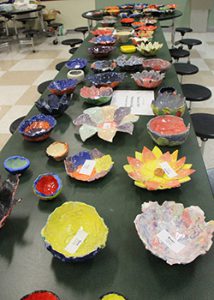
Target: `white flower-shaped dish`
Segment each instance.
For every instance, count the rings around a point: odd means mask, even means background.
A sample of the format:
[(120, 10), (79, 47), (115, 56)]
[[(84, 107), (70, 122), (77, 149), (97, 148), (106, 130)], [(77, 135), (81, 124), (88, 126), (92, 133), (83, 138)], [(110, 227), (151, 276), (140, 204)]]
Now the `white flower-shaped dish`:
[(186, 264), (191, 262), (196, 259), (200, 255), (205, 254), (210, 248), (212, 244), (212, 240), (214, 229), (214, 220), (206, 223), (204, 213), (198, 206), (192, 206), (184, 208), (183, 204), (172, 201), (166, 201), (160, 206), (157, 202), (147, 202), (142, 204), (142, 214), (137, 215), (134, 222), (138, 235), (145, 245), (146, 249), (150, 251), (155, 255), (161, 258), (171, 265), (176, 264)]
[(90, 108), (83, 111), (84, 112), (73, 121), (74, 125), (79, 126), (79, 131), (82, 141), (84, 141), (92, 136), (97, 133), (100, 138), (111, 143), (117, 131), (119, 131), (127, 133), (132, 134), (134, 127), (133, 123), (137, 121), (139, 117), (130, 113), (132, 108), (128, 107), (119, 107), (108, 105), (110, 106), (98, 107)]

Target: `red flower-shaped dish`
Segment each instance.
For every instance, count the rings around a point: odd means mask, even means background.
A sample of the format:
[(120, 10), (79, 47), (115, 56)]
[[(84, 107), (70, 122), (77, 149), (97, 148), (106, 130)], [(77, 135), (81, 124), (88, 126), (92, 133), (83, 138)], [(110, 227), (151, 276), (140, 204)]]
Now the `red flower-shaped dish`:
[(146, 69), (150, 69), (156, 71), (161, 71), (163, 72), (170, 68), (171, 64), (169, 61), (157, 58), (153, 58), (155, 59), (147, 59), (143, 61), (143, 67)]
[(164, 77), (165, 77), (164, 73), (161, 73), (157, 71), (152, 70), (150, 71), (144, 70), (142, 73), (138, 72), (134, 74), (131, 75), (135, 82), (139, 87), (143, 87), (149, 89), (153, 89), (159, 86), (162, 82)]

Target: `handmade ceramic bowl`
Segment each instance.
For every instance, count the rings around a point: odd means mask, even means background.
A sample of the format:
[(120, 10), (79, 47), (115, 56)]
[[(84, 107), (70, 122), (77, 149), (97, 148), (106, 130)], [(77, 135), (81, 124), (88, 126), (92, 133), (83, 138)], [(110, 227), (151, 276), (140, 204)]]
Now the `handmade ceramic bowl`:
[(134, 18), (124, 18), (120, 20), (121, 24), (125, 26), (131, 26), (131, 24), (135, 21)]
[(34, 291), (34, 292), (27, 295), (26, 295), (19, 300), (60, 300), (60, 299), (57, 295), (50, 291), (42, 290), (40, 291)]
[(56, 160), (56, 161), (60, 161), (64, 159), (68, 154), (69, 150), (69, 145), (67, 143), (56, 141), (49, 145), (46, 150), (46, 154), (50, 157)]
[(74, 70), (80, 69), (84, 69), (86, 66), (88, 62), (87, 59), (83, 58), (76, 58), (74, 59), (73, 59), (65, 63), (65, 66), (69, 69), (76, 69)]
[(134, 127), (132, 123), (138, 121), (139, 117), (132, 114), (130, 114), (132, 108), (128, 107), (118, 107), (109, 105), (111, 106), (95, 107), (84, 110), (82, 114), (73, 121), (74, 125), (78, 126), (81, 139), (84, 141), (92, 136), (97, 133), (99, 138), (109, 142), (112, 142), (115, 135), (117, 131), (122, 131), (120, 132), (132, 134)]
[(88, 48), (88, 52), (96, 58), (103, 58), (108, 57), (108, 55), (115, 49), (113, 48), (115, 47), (109, 46), (96, 45), (90, 48)]
[(151, 25), (144, 25), (146, 24), (143, 25), (138, 27), (134, 30), (147, 31), (155, 31), (157, 28), (157, 26)]
[(19, 199), (15, 199), (15, 195), (19, 184), (19, 176), (17, 175), (9, 175), (6, 180), (3, 181), (1, 175), (0, 178), (0, 208), (1, 206), (0, 213), (0, 228), (2, 228), (3, 227), (5, 223), (7, 218), (8, 218), (16, 204), (20, 201)]
[(145, 25), (145, 23), (141, 21), (137, 21), (139, 22), (134, 22), (131, 24), (134, 29), (138, 28)]
[(45, 173), (40, 175), (35, 179), (35, 180), (33, 184), (33, 191), (36, 196), (41, 200), (51, 200), (55, 198), (61, 193), (62, 189), (62, 184), (61, 180), (57, 174), (51, 173)]
[(92, 34), (96, 36), (105, 35), (109, 36), (109, 35), (111, 36), (114, 30), (114, 28), (110, 29), (109, 28), (107, 29), (108, 28), (105, 28), (101, 29), (96, 29), (90, 32), (92, 33)]
[[(147, 38), (151, 40), (152, 40), (154, 33), (154, 31), (150, 31), (138, 30), (139, 31), (135, 32), (136, 37), (141, 38)], [(144, 42), (146, 45), (147, 43), (146, 41), (146, 43)]]
[(120, 43), (127, 43), (132, 35), (133, 33), (133, 31), (131, 30), (116, 30), (114, 33), (114, 35)]
[(184, 183), (191, 180), (190, 175), (196, 171), (190, 168), (193, 166), (190, 164), (185, 164), (186, 158), (187, 157), (183, 157), (178, 160), (178, 150), (176, 150), (171, 154), (169, 152), (163, 153), (156, 145), (152, 151), (145, 147), (144, 147), (142, 152), (135, 152), (135, 158), (131, 157), (127, 157), (129, 164), (124, 166), (125, 171), (127, 172), (129, 177), (134, 180), (134, 184), (138, 187), (153, 191), (156, 190), (161, 190), (174, 188), (179, 187)]
[(179, 117), (170, 115), (165, 115), (161, 116), (158, 116), (150, 120), (147, 125), (147, 129), (149, 134), (155, 143), (156, 143), (160, 146), (175, 146), (183, 144), (186, 140), (189, 134), (190, 126), (190, 125), (186, 126), (184, 123), (183, 119)]
[(71, 178), (74, 178), (81, 181), (86, 181), (90, 182), (103, 177), (109, 173), (114, 164), (110, 155), (105, 155), (96, 149), (94, 149), (90, 151), (83, 151), (78, 153), (73, 156), (67, 157), (65, 161), (64, 160), (66, 172)]
[(149, 69), (157, 71), (163, 72), (170, 68), (171, 67), (171, 63), (168, 61), (161, 59), (155, 58), (157, 59), (147, 59), (143, 61), (143, 66), (145, 69)]
[(57, 117), (63, 114), (67, 109), (70, 106), (72, 97), (74, 95), (69, 95), (65, 94), (60, 96), (54, 94), (50, 94), (44, 98), (41, 98), (35, 102), (35, 104), (37, 108), (41, 113), (54, 116), (55, 117)]
[(116, 21), (114, 20), (110, 20), (104, 19), (106, 20), (103, 20), (100, 22), (103, 27), (113, 27), (116, 23)]
[(142, 57), (138, 57), (133, 55), (129, 57), (126, 56), (128, 55), (122, 55), (117, 57), (116, 62), (122, 72), (133, 72), (142, 71), (142, 64), (144, 59)]
[(112, 97), (113, 93), (113, 89), (110, 87), (103, 87), (97, 88), (94, 86), (90, 86), (92, 87), (85, 87), (81, 88), (80, 93), (80, 95), (85, 102), (94, 105), (102, 105), (110, 101)]
[(156, 55), (157, 51), (162, 48), (163, 44), (158, 42), (153, 42), (155, 43), (150, 42), (148, 43), (144, 43), (142, 42), (141, 44), (137, 46), (137, 50), (144, 56), (152, 56)]
[(142, 213), (136, 216), (134, 223), (139, 237), (144, 244), (146, 249), (156, 256), (166, 261), (169, 265), (178, 264), (187, 264), (195, 260), (198, 256), (203, 255), (208, 251), (212, 245), (212, 241), (214, 229), (214, 221), (205, 222), (205, 216), (203, 211), (197, 206), (192, 206), (184, 208), (183, 204), (172, 201), (166, 201), (161, 205), (157, 202), (144, 202), (141, 207)]
[[(94, 207), (81, 202), (65, 202), (64, 204), (54, 210), (49, 216), (46, 224), (41, 232), (42, 237), (44, 240), (46, 248), (53, 254), (53, 256), (65, 262), (77, 262), (86, 260), (92, 258), (104, 248), (106, 244), (108, 233), (108, 229), (103, 220), (99, 215)], [(76, 239), (80, 240), (78, 244), (73, 243)]]
[(87, 80), (93, 84), (94, 85), (99, 87), (104, 86), (114, 88), (120, 84), (124, 79), (125, 75), (124, 73), (110, 72), (104, 72), (106, 73), (92, 74), (87, 76)]
[(117, 39), (112, 36), (106, 35), (102, 35), (97, 37), (92, 38), (89, 42), (93, 43), (97, 45), (112, 46), (115, 44), (116, 40)]
[(147, 25), (153, 25), (157, 23), (157, 19), (150, 17), (152, 18), (146, 17), (142, 19), (142, 23), (143, 22)]
[(164, 77), (165, 77), (164, 73), (162, 73), (155, 71), (152, 70), (150, 71), (143, 70), (141, 73), (139, 72), (136, 73), (131, 75), (135, 82), (139, 87), (143, 87), (149, 89), (153, 89), (159, 86), (162, 82)]
[(186, 106), (185, 101), (185, 97), (184, 97), (179, 94), (178, 95), (174, 89), (174, 88), (169, 87), (167, 88), (162, 88), (158, 93), (157, 97), (152, 101), (151, 106), (154, 114), (157, 115), (174, 115), (180, 117), (184, 114)]
[(33, 142), (37, 142), (45, 140), (49, 137), (51, 132), (56, 125), (56, 121), (54, 117), (53, 117), (49, 115), (39, 114), (25, 120), (20, 124), (19, 129), (19, 133), (21, 133), (22, 134), (24, 139)]
[(68, 94), (69, 94), (73, 92), (75, 88), (78, 83), (79, 82), (75, 79), (64, 79), (60, 80), (52, 81), (48, 87), (49, 91), (53, 94), (59, 95)]
[(133, 45), (122, 45), (124, 46), (120, 46), (120, 51), (123, 53), (130, 54), (136, 52), (136, 47)]
[(121, 294), (114, 292), (110, 292), (108, 293), (107, 293), (99, 297), (101, 298), (98, 299), (103, 300), (129, 300)]
[(14, 174), (21, 174), (29, 168), (30, 164), (30, 160), (22, 156), (17, 155), (15, 156), (11, 156), (7, 158), (4, 162), (4, 167), (9, 173)]
[(142, 42), (147, 43), (152, 40), (150, 39), (152, 38), (142, 37), (132, 37), (129, 39), (133, 42), (131, 43), (136, 46), (142, 43)]
[(111, 60), (98, 60), (100, 61), (96, 61), (91, 64), (91, 68), (95, 73), (102, 72), (106, 72), (113, 71), (116, 67), (117, 65), (115, 61)]

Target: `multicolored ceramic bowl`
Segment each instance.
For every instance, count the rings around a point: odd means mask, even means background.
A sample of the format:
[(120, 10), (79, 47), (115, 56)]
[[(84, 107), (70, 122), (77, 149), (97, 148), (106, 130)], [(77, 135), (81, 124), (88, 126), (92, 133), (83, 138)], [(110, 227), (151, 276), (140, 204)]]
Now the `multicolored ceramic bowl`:
[(54, 116), (55, 117), (61, 116), (67, 109), (70, 106), (72, 97), (73, 95), (68, 94), (64, 94), (60, 96), (54, 94), (50, 94), (44, 98), (41, 98), (35, 102), (35, 104), (37, 108), (41, 113)]
[(129, 300), (121, 294), (114, 292), (110, 292), (108, 293), (107, 293), (99, 297), (101, 298), (98, 299), (103, 300)]
[(157, 58), (153, 59), (147, 59), (143, 61), (143, 67), (146, 69), (148, 69), (156, 71), (164, 72), (171, 67), (171, 63), (169, 61)]
[(17, 175), (9, 175), (6, 180), (3, 181), (1, 175), (0, 178), (0, 224), (0, 228), (1, 228), (5, 225), (6, 220), (10, 215), (12, 211), (15, 206), (20, 200), (21, 199), (15, 199), (15, 195), (19, 184), (19, 176)]
[(102, 72), (106, 72), (113, 71), (117, 66), (116, 62), (112, 60), (98, 60), (100, 61), (96, 61), (91, 64), (91, 68), (95, 73)]
[(133, 72), (142, 71), (142, 65), (144, 58), (135, 56), (133, 55), (129, 57), (126, 56), (128, 55), (123, 54), (125, 55), (118, 56), (116, 60), (117, 65), (119, 66), (121, 71), (124, 72)]
[(49, 137), (51, 132), (56, 125), (56, 121), (54, 117), (53, 117), (49, 115), (39, 114), (25, 120), (20, 124), (19, 129), (19, 133), (21, 133), (22, 134), (24, 139), (28, 141), (35, 142), (37, 142), (45, 140)]
[(155, 143), (156, 143), (160, 146), (175, 146), (183, 144), (186, 140), (189, 134), (190, 126), (190, 125), (186, 126), (184, 123), (183, 119), (179, 117), (171, 115), (165, 115), (161, 116), (158, 116), (150, 120), (147, 125), (147, 129), (149, 134)]
[(78, 153), (73, 156), (67, 157), (65, 161), (64, 160), (66, 172), (69, 176), (78, 180), (90, 182), (103, 177), (109, 173), (114, 164), (110, 155), (105, 155), (98, 150), (94, 149), (90, 151), (83, 151)]
[(152, 71), (143, 70), (141, 73), (139, 72), (132, 74), (131, 76), (139, 87), (143, 87), (149, 89), (153, 89), (159, 86), (162, 82), (165, 76), (164, 73), (161, 73), (157, 71), (151, 70)]
[(34, 292), (27, 295), (26, 295), (19, 300), (60, 300), (60, 298), (54, 293), (50, 291), (42, 290), (40, 291), (34, 291)]
[(212, 241), (214, 230), (214, 221), (205, 222), (205, 215), (199, 206), (192, 206), (184, 208), (183, 204), (172, 201), (166, 201), (161, 205), (157, 202), (150, 201), (152, 202), (146, 202), (142, 204), (142, 213), (136, 216), (134, 223), (139, 237), (144, 244), (146, 249), (156, 256), (166, 261), (169, 265), (180, 264), (187, 264), (195, 260), (198, 256), (206, 254), (212, 245), (213, 241)]
[(110, 72), (104, 72), (106, 73), (92, 74), (87, 76), (87, 80), (94, 85), (100, 87), (102, 86), (114, 88), (120, 84), (124, 79), (125, 75), (124, 73)]
[(100, 22), (103, 27), (113, 27), (116, 23), (118, 21), (113, 20), (109, 20), (105, 19), (106, 20), (103, 20)]
[(68, 94), (72, 93), (76, 87), (76, 86), (78, 83), (79, 82), (75, 79), (64, 79), (60, 80), (52, 81), (48, 87), (49, 91), (53, 94), (59, 95)]
[(99, 215), (94, 207), (81, 202), (65, 202), (64, 204), (54, 210), (49, 216), (46, 224), (43, 228), (41, 232), (42, 237), (44, 240), (46, 248), (53, 254), (53, 256), (65, 262), (80, 262), (92, 258), (105, 247), (108, 235), (108, 229), (103, 220)]
[(97, 45), (112, 46), (115, 44), (116, 40), (117, 39), (112, 36), (108, 35), (102, 35), (100, 36), (99, 36), (92, 38), (89, 42), (93, 43)]
[(40, 175), (35, 179), (35, 180), (33, 184), (33, 191), (36, 196), (41, 200), (51, 200), (55, 198), (61, 193), (62, 189), (62, 183), (60, 178), (57, 174), (51, 173), (45, 173)]
[(77, 70), (80, 69), (84, 69), (86, 66), (88, 62), (87, 59), (83, 58), (76, 58), (74, 59), (73, 59), (65, 63), (65, 65), (68, 69), (72, 69), (73, 71), (73, 69)]
[(112, 34), (114, 30), (114, 28), (110, 29), (109, 28), (107, 29), (108, 28), (105, 28), (101, 29), (96, 29), (90, 32), (94, 35), (97, 36), (104, 35), (108, 35), (106, 36), (111, 35), (112, 35)]
[(104, 87), (96, 88), (95, 86), (87, 87), (86, 86), (80, 89), (80, 95), (85, 102), (90, 104), (99, 106), (109, 102), (111, 100), (113, 93), (113, 89), (110, 87)]
[(88, 50), (89, 54), (93, 55), (96, 58), (103, 58), (108, 57), (108, 56), (114, 49), (114, 47), (112, 46), (108, 46), (96, 45), (90, 48), (88, 48)]
[(17, 155), (15, 156), (11, 156), (7, 158), (4, 162), (4, 167), (9, 173), (14, 174), (21, 174), (29, 168), (30, 164), (30, 160), (22, 156)]

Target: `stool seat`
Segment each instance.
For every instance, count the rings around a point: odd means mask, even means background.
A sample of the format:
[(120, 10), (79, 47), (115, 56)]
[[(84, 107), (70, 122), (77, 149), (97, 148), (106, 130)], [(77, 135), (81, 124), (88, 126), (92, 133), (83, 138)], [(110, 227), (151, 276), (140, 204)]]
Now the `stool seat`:
[(37, 87), (37, 91), (41, 94), (43, 94), (43, 93), (47, 88), (52, 81), (53, 80), (48, 80), (50, 81), (46, 81), (38, 85), (40, 86)]
[(74, 47), (76, 48), (71, 48), (69, 51), (70, 54), (74, 54), (78, 49), (78, 47)]
[(208, 178), (211, 186), (212, 193), (214, 194), (214, 168), (209, 168), (211, 169), (207, 169)]
[(67, 40), (63, 40), (62, 43), (64, 45), (70, 45), (68, 46), (73, 47), (77, 45), (82, 43), (84, 41), (81, 39), (65, 39)]
[(57, 30), (55, 29), (59, 29), (57, 28), (61, 26), (64, 24), (60, 23), (51, 23), (50, 25), (53, 29)]
[(9, 128), (10, 133), (12, 134), (16, 131), (23, 120), (24, 120), (25, 116), (21, 116), (23, 117), (18, 118), (12, 122)]
[(33, 29), (27, 29), (22, 32), (25, 34), (30, 36), (34, 36), (33, 35), (38, 33), (40, 31)]
[(197, 101), (202, 101), (206, 100), (210, 98), (212, 94), (210, 90), (207, 88), (203, 86), (195, 84), (183, 84), (181, 85), (183, 93), (183, 94), (186, 98), (186, 100), (190, 101), (194, 101), (199, 102)]
[(190, 28), (188, 27), (187, 27), (178, 27), (174, 30), (177, 32), (179, 32), (183, 37), (185, 34), (186, 33), (194, 31)]
[(192, 64), (188, 63), (175, 63), (173, 64), (175, 68), (177, 74), (182, 75), (192, 75), (198, 73), (199, 70), (198, 67)]
[(33, 17), (23, 18), (16, 19), (16, 21), (23, 22), (24, 23), (34, 20), (38, 18), (37, 16)]
[(84, 35), (87, 31), (88, 33), (88, 27), (84, 26), (82, 27), (78, 27), (74, 29), (74, 31), (83, 33)]
[(171, 56), (175, 59), (177, 59), (187, 57), (191, 54), (190, 53), (188, 50), (186, 50), (179, 48), (171, 48), (173, 49), (169, 49), (170, 53)]
[(202, 41), (201, 41), (197, 39), (183, 39), (179, 41), (181, 42), (180, 43), (188, 46), (189, 50), (190, 49), (194, 46), (202, 44)]
[(57, 71), (60, 71), (64, 66), (67, 61), (63, 61), (63, 62), (58, 63), (55, 68), (56, 68)]
[(193, 113), (195, 114), (191, 114), (191, 118), (196, 135), (202, 139), (206, 140), (209, 139), (214, 139), (214, 115), (205, 113)]

